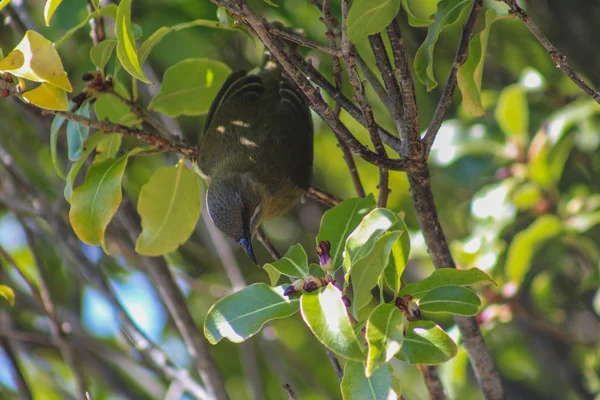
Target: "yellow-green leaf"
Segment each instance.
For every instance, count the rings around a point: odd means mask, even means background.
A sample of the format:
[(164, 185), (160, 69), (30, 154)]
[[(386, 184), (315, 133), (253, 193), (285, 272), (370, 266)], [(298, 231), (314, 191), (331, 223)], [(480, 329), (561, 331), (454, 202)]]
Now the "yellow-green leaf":
[(11, 0), (0, 0), (0, 10), (1, 10), (11, 2)]
[(341, 385), (341, 391), (343, 400), (378, 400), (399, 399), (401, 394), (394, 380), (390, 363), (375, 369), (370, 377), (365, 377), (365, 363), (348, 360), (344, 367), (344, 373)]
[(64, 111), (68, 111), (68, 101), (66, 93), (64, 90), (56, 86), (51, 85), (47, 83), (42, 83), (36, 88), (23, 94), (23, 98), (30, 103), (38, 107), (46, 109)]
[(348, 38), (354, 42), (359, 42), (364, 40), (370, 35), (378, 33), (384, 30), (391, 21), (395, 18), (399, 11), (401, 3), (401, 0), (380, 0), (376, 1), (370, 0), (354, 0), (348, 14), (347, 27)]
[(94, 160), (95, 164), (115, 157), (119, 150), (121, 145), (123, 135), (120, 133), (111, 133), (105, 135), (104, 139), (98, 144), (97, 149), (97, 154)]
[(69, 172), (67, 175), (66, 180), (64, 191), (64, 196), (66, 200), (70, 203), (73, 190), (73, 185), (78, 173), (85, 162), (87, 158), (94, 150), (103, 139), (105, 135), (103, 131), (96, 131), (86, 140), (83, 149), (83, 154), (77, 161), (73, 163)]
[(150, 256), (156, 256), (170, 253), (187, 240), (195, 228), (201, 210), (200, 179), (197, 174), (187, 169), (181, 161), (176, 167), (162, 167), (157, 170), (140, 192), (138, 203), (138, 211), (142, 220), (142, 232), (137, 241), (135, 250), (139, 253)]
[(513, 136), (522, 137), (526, 135), (528, 131), (529, 117), (529, 109), (527, 100), (525, 90), (521, 85), (514, 84), (504, 88), (500, 94), (496, 107), (495, 116), (497, 122), (504, 133), (509, 136)]
[(127, 72), (135, 78), (146, 83), (151, 83), (142, 70), (138, 57), (135, 40), (132, 28), (131, 19), (131, 0), (123, 0), (118, 4), (116, 23), (117, 47), (117, 55), (120, 62)]
[(403, 313), (393, 304), (381, 304), (374, 309), (370, 315), (366, 326), (365, 337), (367, 341), (368, 351), (365, 373), (366, 377), (370, 377), (376, 369), (393, 358), (401, 349), (402, 343), (404, 339), (404, 330), (405, 318)]
[(50, 26), (50, 21), (55, 12), (58, 7), (62, 2), (62, 0), (47, 0), (45, 4), (44, 13), (44, 19), (46, 26)]
[(414, 27), (424, 27), (430, 25), (433, 21), (430, 17), (436, 12), (438, 0), (402, 0), (402, 6), (407, 14), (409, 24)]
[(189, 115), (201, 115), (207, 113), (214, 98), (231, 71), (228, 66), (220, 62), (208, 59), (187, 59), (176, 64), (166, 70), (163, 83), (159, 91), (149, 105), (150, 109), (164, 113), (170, 116)]
[[(56, 86), (69, 92), (72, 92), (72, 88), (62, 64), (60, 57), (51, 42), (37, 32), (29, 30), (21, 41), (13, 51), (0, 64), (0, 70), (7, 71), (16, 76), (38, 82), (46, 82)], [(12, 54), (18, 51), (22, 54)], [(23, 62), (19, 64), (21, 57)], [(9, 66), (4, 64), (9, 62)]]
[(11, 306), (14, 306), (15, 296), (14, 291), (9, 287), (5, 285), (0, 284), (0, 297), (2, 297), (6, 299)]
[(117, 42), (114, 40), (105, 40), (90, 48), (90, 56), (91, 60), (95, 66), (101, 69), (105, 67), (113, 52), (115, 46)]

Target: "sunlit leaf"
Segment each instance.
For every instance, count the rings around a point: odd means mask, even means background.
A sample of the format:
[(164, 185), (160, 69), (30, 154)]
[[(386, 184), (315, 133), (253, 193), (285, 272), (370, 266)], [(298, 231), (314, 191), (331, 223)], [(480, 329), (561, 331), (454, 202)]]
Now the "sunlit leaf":
[(71, 93), (72, 88), (62, 64), (60, 57), (51, 42), (37, 32), (29, 30), (21, 41), (13, 51), (4, 60), (0, 61), (0, 71), (7, 71), (16, 76), (36, 82), (47, 82)]
[(479, 308), (481, 304), (481, 300), (476, 293), (469, 289), (461, 286), (442, 286), (434, 289), (426, 293), (419, 301), (419, 310), (423, 312), (438, 313), (450, 313), (459, 315), (470, 316), (475, 315), (479, 312)]
[(368, 347), (368, 352), (365, 373), (367, 377), (372, 375), (375, 370), (392, 358), (400, 351), (404, 337), (403, 331), (405, 318), (402, 312), (394, 304), (381, 304), (374, 309), (370, 315), (367, 322), (365, 336)]
[(117, 42), (114, 40), (105, 40), (93, 46), (90, 50), (90, 59), (94, 65), (102, 70), (106, 65), (112, 54)]
[(62, 2), (62, 0), (46, 0), (45, 6), (44, 9), (44, 19), (46, 26), (50, 26), (50, 21), (55, 12), (58, 7)]
[(294, 314), (298, 311), (298, 298), (290, 299), (283, 295), (286, 286), (271, 287), (263, 283), (257, 283), (249, 286), (216, 302), (209, 310), (204, 323), (204, 333), (209, 342), (213, 344), (218, 343), (221, 339), (226, 338), (232, 342), (239, 343), (258, 333), (264, 324), (275, 319), (285, 318)]
[(335, 271), (342, 266), (344, 247), (347, 238), (361, 222), (364, 216), (374, 209), (376, 204), (373, 195), (369, 193), (368, 197), (347, 199), (335, 207), (325, 212), (322, 218), (318, 235), (316, 239), (317, 243), (328, 240), (331, 244), (330, 254)]
[[(408, 261), (410, 250), (410, 239), (407, 228), (403, 220), (402, 223), (398, 222), (396, 223), (400, 230), (405, 231), (394, 244), (392, 248), (388, 263), (384, 270), (384, 275), (385, 281), (391, 290), (396, 294), (398, 293), (401, 287), (401, 278)], [(399, 226), (403, 224), (405, 226)]]
[(439, 287), (448, 286), (466, 286), (483, 281), (494, 282), (486, 273), (476, 268), (472, 268), (467, 270), (462, 270), (451, 268), (443, 268), (435, 271), (428, 277), (420, 281), (408, 284), (400, 290), (399, 295), (411, 294), (415, 299), (419, 299), (431, 290)]
[(184, 162), (179, 162), (177, 167), (160, 167), (142, 188), (139, 196), (137, 208), (142, 220), (142, 231), (137, 240), (135, 250), (141, 254), (151, 256), (163, 255), (173, 251), (187, 240), (194, 230), (200, 215), (201, 205), (201, 195), (200, 178), (196, 173), (187, 169)]
[(521, 85), (516, 84), (505, 87), (501, 92), (498, 99), (495, 113), (495, 117), (497, 122), (504, 133), (509, 136), (523, 137), (528, 133), (529, 117), (529, 109), (525, 90)]
[(0, 10), (1, 10), (8, 5), (11, 1), (12, 0), (0, 0)]
[(416, 53), (414, 61), (415, 72), (418, 79), (425, 86), (428, 91), (430, 91), (437, 87), (438, 83), (434, 76), (433, 63), (434, 50), (438, 39), (443, 30), (466, 17), (466, 11), (472, 2), (469, 0), (443, 0), (438, 3), (438, 7), (434, 17), (434, 22), (428, 28), (427, 37)]
[(517, 233), (510, 244), (508, 251), (506, 263), (506, 273), (508, 278), (519, 285), (523, 280), (529, 270), (534, 255), (546, 242), (559, 234), (562, 230), (562, 222), (556, 215), (546, 214), (536, 219), (528, 228)]
[(354, 0), (348, 13), (347, 26), (347, 31), (348, 37), (351, 41), (356, 43), (365, 40), (370, 35), (378, 33), (384, 30), (395, 17), (398, 13), (401, 5), (401, 0), (381, 0), (377, 1), (367, 0)]
[(187, 59), (176, 64), (166, 70), (163, 83), (159, 91), (149, 104), (149, 108), (171, 116), (188, 115), (201, 115), (207, 113), (214, 98), (231, 71), (228, 66), (218, 61), (207, 59)]
[[(127, 105), (120, 101), (110, 94), (105, 93), (97, 95), (95, 105), (95, 112), (98, 120), (103, 120), (107, 119), (111, 122), (128, 126), (134, 126), (139, 122), (139, 118), (135, 114)], [(126, 88), (117, 80), (114, 84), (114, 90), (125, 99), (130, 100), (130, 95)]]
[(457, 346), (444, 330), (431, 321), (419, 321), (411, 323), (404, 339), (402, 348), (397, 358), (411, 364), (418, 364), (433, 365), (440, 364), (447, 361), (455, 356), (457, 352)]
[(1, 297), (8, 301), (8, 303), (12, 306), (14, 306), (15, 300), (15, 296), (14, 292), (10, 287), (6, 285), (0, 284), (0, 297)]
[(132, 0), (121, 0), (118, 6), (116, 22), (117, 48), (117, 56), (123, 67), (130, 75), (139, 80), (146, 83), (152, 83), (145, 75), (141, 67), (138, 57), (135, 39), (132, 29), (131, 18), (131, 4)]
[[(330, 283), (325, 289), (303, 294), (300, 301), (300, 306), (303, 319), (309, 327), (317, 339), (332, 351), (338, 355), (350, 360), (360, 361), (364, 361), (365, 357), (357, 340), (344, 304), (341, 298), (341, 293), (335, 286)], [(364, 367), (362, 370), (364, 375)]]
[(341, 384), (342, 400), (381, 400), (398, 399), (401, 393), (395, 384), (390, 365), (384, 365), (374, 371), (370, 377), (365, 377), (365, 364), (362, 362), (348, 361), (344, 368), (344, 374)]
[(66, 111), (68, 110), (68, 101), (66, 93), (63, 89), (47, 83), (42, 83), (36, 88), (23, 94), (23, 98), (28, 102), (38, 107), (51, 110)]
[[(68, 154), (69, 160), (74, 161), (78, 160), (83, 154), (83, 146), (89, 134), (90, 128), (91, 127), (69, 120), (67, 124), (67, 134)], [(77, 110), (76, 115), (87, 118), (90, 117), (89, 103), (87, 102)]]
[(283, 257), (276, 261), (267, 265), (282, 274), (290, 277), (297, 278), (305, 277), (308, 273), (308, 259), (305, 251), (301, 244), (296, 244), (298, 245), (291, 246)]
[(416, 27), (424, 27), (430, 25), (433, 21), (431, 17), (436, 13), (438, 0), (402, 0), (402, 6), (407, 13), (409, 25)]

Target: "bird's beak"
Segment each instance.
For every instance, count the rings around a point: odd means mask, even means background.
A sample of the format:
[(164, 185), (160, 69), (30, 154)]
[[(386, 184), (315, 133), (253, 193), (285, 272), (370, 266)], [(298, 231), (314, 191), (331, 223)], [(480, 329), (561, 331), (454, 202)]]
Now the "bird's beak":
[(239, 243), (246, 253), (255, 264), (258, 265), (256, 258), (253, 251), (251, 239), (250, 237), (247, 238), (245, 237), (241, 239), (240, 238)]

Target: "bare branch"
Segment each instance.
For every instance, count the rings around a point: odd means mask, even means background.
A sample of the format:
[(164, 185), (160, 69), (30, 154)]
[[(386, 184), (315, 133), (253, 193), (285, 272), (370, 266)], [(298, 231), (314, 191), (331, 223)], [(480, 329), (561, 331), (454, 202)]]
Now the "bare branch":
[(295, 394), (290, 385), (286, 383), (286, 384), (283, 385), (283, 387), (287, 393), (288, 395), (288, 399), (291, 400), (295, 400), (297, 399)]
[(457, 73), (459, 69), (467, 60), (469, 47), (472, 33), (479, 13), (482, 7), (482, 0), (474, 0), (472, 8), (467, 20), (463, 27), (462, 34), (455, 58), (445, 86), (444, 90), (436, 108), (434, 115), (423, 140), (425, 144), (425, 157), (427, 157), (442, 123), (445, 119), (452, 100), (453, 93), (457, 85)]
[(268, 238), (261, 227), (258, 227), (256, 235), (258, 240), (262, 243), (265, 248), (269, 253), (274, 260), (278, 260), (281, 256), (277, 249), (274, 246)]
[[(9, 361), (9, 365), (12, 367), (13, 373), (12, 375), (17, 387), (19, 393), (19, 397), (24, 400), (32, 400), (33, 398), (31, 390), (20, 366), (17, 357), (16, 352), (12, 344), (5, 336), (0, 333), (0, 346), (4, 351)], [(0, 315), (0, 327), (4, 327), (5, 324), (3, 320), (9, 317), (6, 313), (2, 312)]]
[(419, 368), (424, 378), (425, 384), (429, 393), (431, 400), (446, 400), (446, 395), (436, 367), (434, 366), (420, 365)]
[(333, 47), (329, 47), (318, 44), (310, 41), (302, 36), (296, 35), (292, 33), (277, 29), (271, 25), (269, 28), (269, 32), (284, 39), (284, 40), (299, 44), (304, 47), (311, 48), (333, 56), (337, 57), (341, 56), (341, 51)]
[[(90, 32), (90, 36), (92, 39), (94, 45), (95, 45), (105, 40), (105, 36), (104, 23), (103, 17), (99, 16), (98, 17), (91, 19), (89, 23), (91, 28)], [(88, 12), (91, 15), (95, 10), (94, 6), (91, 0), (86, 0)]]
[(566, 57), (558, 51), (558, 50), (547, 38), (533, 21), (529, 15), (520, 7), (516, 0), (501, 0), (508, 5), (511, 9), (524, 23), (533, 35), (549, 54), (553, 60), (562, 71), (587, 95), (600, 104), (600, 93), (591, 88), (583, 79), (576, 74), (568, 63)]
[(307, 197), (315, 200), (330, 207), (334, 207), (342, 201), (331, 194), (311, 186), (308, 191)]

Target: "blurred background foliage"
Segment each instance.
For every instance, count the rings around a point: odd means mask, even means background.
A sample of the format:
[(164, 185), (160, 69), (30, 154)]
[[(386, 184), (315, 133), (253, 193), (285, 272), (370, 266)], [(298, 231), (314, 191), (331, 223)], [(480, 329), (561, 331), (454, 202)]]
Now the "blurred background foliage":
[[(491, 274), (498, 285), (480, 288), (485, 305), (479, 319), (510, 399), (600, 399), (600, 133), (600, 107), (577, 89), (517, 19), (497, 21), (491, 30), (483, 77), (484, 117), (472, 118), (461, 106), (458, 90), (450, 118), (443, 124), (431, 155), (432, 178), (438, 211), (457, 263), (461, 268), (478, 267)], [(35, 252), (28, 242), (21, 217), (0, 202), (0, 245), (8, 251), (23, 271), (37, 281), (36, 253), (62, 318), (68, 323), (75, 349), (82, 357), (94, 400), (125, 398), (144, 399), (163, 398), (172, 387), (149, 369), (123, 338), (113, 305), (80, 275), (63, 252), (62, 242), (73, 241), (73, 234), (40, 217), (33, 229)], [(258, 377), (267, 400), (285, 398), (280, 385), (290, 382), (300, 400), (340, 398), (338, 384), (324, 351), (298, 316), (272, 323), (249, 341), (258, 359)], [(50, 119), (16, 101), (0, 101), (0, 191), (7, 196), (19, 194), (18, 185), (29, 185), (44, 201), (64, 217), (63, 183), (53, 171), (49, 148)], [(191, 366), (187, 351), (131, 247), (123, 246), (119, 221), (114, 221), (107, 232), (116, 257), (105, 256), (99, 248), (76, 244), (90, 261), (107, 273), (120, 299), (137, 323), (183, 368)], [(586, 0), (574, 1), (530, 0), (522, 3), (569, 60), (589, 80), (598, 85), (600, 42), (593, 34), (600, 22), (600, 6)], [(221, 60), (233, 69), (254, 68), (262, 56), (262, 45), (245, 34), (198, 27), (168, 35), (153, 51), (144, 71), (157, 82), (166, 68), (186, 58), (201, 57)], [(211, 304), (232, 289), (207, 231), (204, 216), (191, 240), (168, 258), (199, 326)], [(10, 340), (37, 399), (73, 398), (71, 373), (49, 340)], [(16, 291), (14, 307), (0, 298), (0, 337), (10, 331), (49, 337), (48, 323), (13, 267), (2, 260), (0, 281)], [(134, 0), (133, 18), (146, 38), (158, 28), (199, 18), (216, 19), (217, 9), (210, 1)], [(353, 188), (334, 135), (315, 115), (315, 185), (344, 198), (353, 196)], [(286, 216), (265, 225), (266, 233), (281, 252), (297, 241), (312, 249), (324, 207), (307, 199)], [(303, 30), (309, 39), (327, 44), (320, 13), (308, 0), (280, 0), (275, 8), (260, 0), (248, 1), (257, 14)], [(84, 0), (64, 0), (50, 28), (43, 25), (43, 1), (12, 1), (22, 20), (53, 41), (88, 15)], [(433, 269), (417, 227), (404, 174), (392, 171), (389, 208), (405, 214), (414, 247), (408, 271), (415, 280), (428, 275)], [(232, 399), (252, 399), (240, 359), (242, 347), (223, 341), (212, 348)], [(94, 69), (88, 54), (92, 45), (87, 28), (80, 30), (59, 49), (76, 94), (85, 85), (78, 77)], [(451, 399), (479, 399), (480, 395), (463, 349), (455, 359), (439, 368)], [(173, 155), (132, 157), (124, 179), (125, 197), (134, 204), (141, 187), (157, 167), (176, 161)], [(435, 50), (435, 78), (444, 83), (460, 34), (460, 23), (443, 32)], [(396, 361), (396, 371), (408, 400), (428, 397), (418, 368)], [(420, 126), (427, 126), (444, 85), (429, 92), (417, 83)], [(204, 117), (182, 117), (167, 126), (193, 143), (198, 140)], [(0, 398), (15, 398), (17, 392), (5, 352), (0, 349)], [(410, 28), (402, 16), (403, 34), (411, 57), (425, 37), (426, 28)], [(0, 46), (6, 55), (24, 35), (8, 24), (0, 26)], [(233, 246), (247, 282), (267, 281), (267, 274), (255, 267)], [(332, 60), (325, 54), (299, 49), (325, 76), (331, 76)], [(377, 168), (356, 160), (367, 191), (376, 192)], [(393, 131), (393, 123), (374, 93), (369, 91), (378, 123)], [(358, 123), (342, 113), (343, 120), (365, 144), (369, 135)], [(142, 85), (141, 99), (146, 105), (156, 88)], [(357, 47), (372, 68), (375, 62), (368, 47)], [(1, 165), (15, 164), (23, 176), (16, 177)], [(266, 263), (270, 255), (257, 245), (257, 258)], [(457, 337), (450, 318), (438, 321)], [(486, 0), (485, 5), (506, 12), (500, 3)], [(339, 18), (339, 1), (332, 0), (333, 13)], [(122, 70), (117, 79), (126, 85), (130, 81)], [(350, 85), (346, 82), (344, 90), (350, 97)], [(64, 150), (59, 154), (66, 167)], [(115, 29), (107, 25), (109, 37)]]

